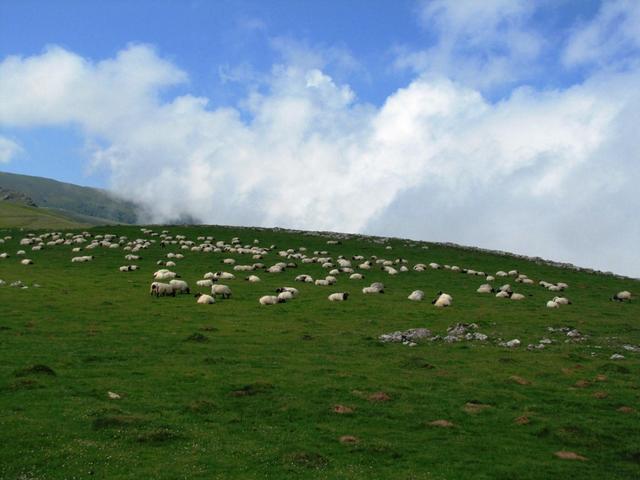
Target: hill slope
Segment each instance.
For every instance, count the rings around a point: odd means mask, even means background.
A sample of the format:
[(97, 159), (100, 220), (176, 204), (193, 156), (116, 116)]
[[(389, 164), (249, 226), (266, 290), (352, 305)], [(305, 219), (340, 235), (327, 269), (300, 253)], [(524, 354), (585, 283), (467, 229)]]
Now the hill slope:
[(56, 211), (5, 201), (0, 202), (0, 203), (0, 228), (12, 228), (19, 227), (31, 229), (58, 229), (81, 228), (89, 225), (92, 223), (79, 221)]
[[(154, 233), (136, 226), (91, 227), (85, 242), (44, 246), (40, 251), (19, 244), (24, 232), (2, 231), (0, 249), (12, 256), (0, 260), (0, 326), (0, 411), (5, 412), (1, 432), (7, 440), (0, 450), (0, 478), (193, 479), (452, 479), (640, 479), (639, 379), (640, 371), (640, 302), (610, 302), (611, 295), (623, 289), (639, 294), (639, 282), (456, 246), (393, 239), (218, 226), (153, 226)], [(172, 268), (197, 292), (211, 291), (195, 284), (207, 271), (227, 270), (236, 276), (223, 282), (234, 291), (230, 299), (218, 298), (213, 305), (198, 305), (191, 294), (157, 298), (148, 295), (153, 273), (170, 254), (183, 253)], [(517, 283), (515, 275), (495, 280), (494, 287), (509, 283), (526, 299), (515, 301), (475, 292), (487, 277), (446, 268), (415, 270), (416, 264), (433, 262), (495, 274), (515, 268), (536, 283)], [(352, 260), (352, 268), (366, 279), (351, 279), (348, 272), (335, 273), (336, 285), (321, 286), (294, 281), (300, 273), (323, 279), (334, 267), (322, 266), (317, 257), (330, 257), (335, 266), (340, 255)], [(414, 346), (379, 341), (379, 335), (421, 327), (433, 332)], [(296, 286), (299, 296), (282, 304), (263, 306), (257, 300), (283, 286)], [(240, 265), (290, 263), (284, 272), (244, 272), (222, 262), (231, 257)], [(136, 253), (108, 244), (107, 233), (117, 240), (144, 238), (144, 247)], [(435, 308), (429, 301), (441, 289), (455, 298), (450, 308)], [(545, 303), (557, 294), (567, 296), (573, 304), (550, 310)], [(375, 282), (384, 282), (385, 294), (364, 295), (361, 288)], [(565, 292), (553, 292), (537, 284), (541, 280), (569, 284)], [(94, 258), (86, 263), (71, 263), (75, 245)], [(234, 236), (246, 247), (264, 247), (260, 257), (230, 245)], [(389, 259), (400, 273), (390, 276), (375, 260)], [(326, 297), (332, 292), (350, 292), (347, 302), (330, 302)], [(23, 247), (35, 264), (24, 267), (15, 251)], [(417, 288), (426, 292), (426, 301), (412, 302), (406, 297)], [(217, 250), (191, 249), (206, 240), (222, 243)], [(566, 460), (554, 454), (569, 451), (586, 460)], [(445, 338), (466, 328), (472, 337)], [(523, 344), (509, 349), (502, 342), (518, 338)], [(119, 267), (132, 262), (140, 268), (121, 273)], [(256, 284), (243, 279), (251, 273), (261, 278)], [(30, 288), (10, 288), (18, 279)], [(361, 268), (365, 258), (372, 260), (372, 269)], [(126, 261), (129, 252), (142, 257)], [(302, 262), (305, 255), (317, 261)]]
[(137, 222), (136, 207), (134, 203), (115, 198), (107, 192), (99, 189), (80, 186), (39, 177), (0, 172), (0, 188), (18, 192), (29, 197), (40, 207), (49, 208), (78, 219), (83, 223), (94, 224), (113, 223), (132, 224)]

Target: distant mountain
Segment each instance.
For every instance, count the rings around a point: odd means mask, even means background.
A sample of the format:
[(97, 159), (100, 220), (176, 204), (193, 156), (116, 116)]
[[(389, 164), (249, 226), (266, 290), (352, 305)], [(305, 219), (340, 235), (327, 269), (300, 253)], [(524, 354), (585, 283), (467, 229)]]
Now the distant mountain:
[(135, 224), (137, 220), (137, 207), (134, 203), (119, 199), (104, 190), (61, 182), (50, 179), (39, 177), (0, 172), (0, 198), (32, 207), (36, 205), (41, 208), (49, 210), (81, 224)]

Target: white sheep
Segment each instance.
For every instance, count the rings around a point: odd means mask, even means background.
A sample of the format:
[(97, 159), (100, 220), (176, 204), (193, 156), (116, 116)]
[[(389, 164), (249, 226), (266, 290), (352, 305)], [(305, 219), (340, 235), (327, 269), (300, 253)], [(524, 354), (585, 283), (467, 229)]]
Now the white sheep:
[(483, 284), (476, 290), (477, 292), (478, 293), (492, 293), (496, 290), (489, 284)]
[(560, 305), (567, 305), (571, 304), (571, 302), (568, 298), (564, 297), (557, 297), (557, 296), (553, 298), (553, 300), (554, 302)]
[(307, 283), (313, 283), (314, 281), (312, 277), (309, 275), (303, 274), (295, 277), (295, 281)]
[(261, 280), (258, 276), (254, 275), (251, 275), (245, 279), (251, 283), (256, 283), (261, 281)]
[(212, 296), (205, 294), (201, 294), (199, 293), (194, 296), (197, 298), (197, 303), (200, 304), (214, 304), (216, 299)]
[(211, 288), (212, 295), (220, 295), (223, 299), (227, 299), (231, 297), (232, 293), (231, 289), (228, 286), (220, 284), (214, 284)]
[(336, 277), (329, 275), (330, 276), (326, 276), (325, 279), (329, 284), (330, 285), (332, 285), (336, 283), (337, 281)]
[(630, 292), (628, 291), (621, 291), (617, 293), (610, 299), (613, 300), (622, 302), (625, 301), (630, 301), (632, 296)]
[(297, 297), (299, 293), (299, 290), (293, 287), (281, 287), (275, 290), (278, 293), (284, 292), (288, 292), (292, 294), (294, 296), (292, 297)]
[(190, 289), (187, 282), (182, 280), (173, 279), (168, 283), (175, 289), (173, 290), (177, 293), (183, 293), (188, 294), (190, 293)]
[(511, 300), (523, 300), (525, 299), (525, 295), (518, 293), (512, 293), (510, 296)]
[(214, 274), (214, 278), (219, 279), (234, 279), (235, 277), (236, 276), (231, 273), (227, 272), (220, 271), (222, 272), (217, 272)]
[(354, 273), (350, 275), (349, 279), (354, 280), (360, 280), (364, 279), (364, 276), (362, 274), (358, 273)]
[(295, 297), (294, 296), (291, 292), (287, 291), (280, 291), (282, 292), (278, 293), (277, 298), (280, 300), (286, 301), (291, 300)]
[(152, 282), (150, 288), (150, 294), (158, 297), (161, 296), (168, 296), (170, 295), (175, 297), (176, 294), (173, 288), (170, 284), (158, 282)]
[(213, 281), (210, 279), (204, 279), (196, 281), (196, 285), (200, 287), (210, 287), (213, 285)]
[(26, 258), (22, 260), (21, 259), (21, 264), (24, 265), (30, 265), (34, 263), (33, 260)]
[(438, 308), (447, 307), (451, 306), (453, 299), (451, 295), (441, 292), (439, 292), (439, 293), (436, 297), (432, 302), (433, 305)]
[(328, 296), (328, 300), (333, 302), (336, 301), (346, 301), (349, 295), (349, 293), (345, 292), (341, 292), (337, 293), (333, 293)]
[(155, 272), (154, 272), (153, 276), (154, 280), (168, 280), (173, 279), (179, 277), (175, 272), (170, 271), (166, 269), (161, 269)]
[(284, 299), (280, 299), (276, 296), (268, 295), (264, 295), (266, 296), (262, 296), (259, 300), (260, 305), (274, 305), (278, 303), (284, 303), (285, 301)]
[(414, 290), (408, 297), (409, 300), (414, 301), (421, 301), (425, 298), (425, 294), (423, 291), (419, 290)]
[(549, 308), (559, 308), (559, 304), (556, 302), (552, 300), (548, 301), (547, 300), (546, 307)]
[(495, 296), (498, 298), (509, 298), (510, 294), (510, 292), (506, 291), (498, 291)]
[(330, 284), (328, 280), (324, 279), (318, 279), (314, 282), (316, 286), (329, 286)]

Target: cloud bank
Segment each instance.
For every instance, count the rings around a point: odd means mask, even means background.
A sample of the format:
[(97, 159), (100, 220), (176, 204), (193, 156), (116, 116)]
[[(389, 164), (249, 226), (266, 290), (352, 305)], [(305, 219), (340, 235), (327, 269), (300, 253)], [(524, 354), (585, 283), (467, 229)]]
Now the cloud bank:
[[(207, 98), (171, 93), (174, 87), (188, 88), (188, 74), (146, 45), (130, 45), (111, 59), (94, 62), (55, 45), (32, 57), (9, 57), (0, 62), (0, 127), (72, 126), (81, 130), (94, 146), (89, 159), (94, 168), (107, 171), (113, 191), (146, 207), (146, 221), (168, 222), (186, 214), (204, 223), (237, 224), (371, 233), (464, 243), (525, 253), (640, 277), (640, 256), (634, 253), (640, 241), (640, 196), (636, 192), (640, 179), (640, 140), (636, 132), (640, 117), (640, 68), (631, 61), (620, 68), (599, 68), (571, 86), (548, 91), (521, 84), (498, 102), (487, 101), (483, 89), (497, 79), (507, 83), (517, 82), (516, 67), (538, 56), (545, 43), (523, 26), (531, 12), (524, 2), (493, 2), (472, 17), (454, 2), (429, 2), (421, 18), (425, 25), (434, 24), (440, 38), (433, 48), (414, 54), (414, 79), (376, 106), (359, 101), (356, 92), (307, 61), (299, 63), (289, 57), (260, 79), (261, 88), (251, 90), (235, 109), (209, 105)], [(562, 59), (566, 63), (595, 64), (588, 48), (612, 17), (603, 11), (589, 24), (580, 25), (567, 40)], [(616, 48), (633, 48), (631, 37), (622, 33), (617, 45), (605, 45), (602, 59), (612, 59)], [(487, 73), (487, 82), (466, 81), (473, 71)], [(5, 142), (0, 137), (0, 160), (10, 158)], [(455, 58), (463, 61), (460, 75), (451, 74)], [(490, 52), (473, 61), (473, 51)], [(483, 25), (490, 27), (486, 36), (480, 34)]]

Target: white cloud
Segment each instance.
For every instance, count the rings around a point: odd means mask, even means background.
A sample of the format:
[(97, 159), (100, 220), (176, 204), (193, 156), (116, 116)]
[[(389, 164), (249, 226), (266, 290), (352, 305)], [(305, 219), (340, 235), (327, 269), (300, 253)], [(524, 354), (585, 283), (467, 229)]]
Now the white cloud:
[(601, 7), (596, 16), (592, 19), (575, 28), (567, 43), (566, 47), (563, 53), (563, 62), (567, 67), (586, 64), (594, 64), (598, 66), (617, 64), (624, 64), (631, 60), (637, 62), (637, 57), (640, 52), (640, 3), (636, 0), (610, 0), (602, 3)]
[(399, 49), (395, 65), (402, 69), (408, 68), (418, 73), (440, 74), (483, 90), (489, 90), (497, 86), (512, 84), (531, 73), (535, 60), (541, 52), (545, 43), (543, 37), (527, 27), (527, 23), (535, 11), (535, 3), (522, 0), (461, 0), (455, 1), (441, 0), (421, 1), (418, 9), (419, 21), (424, 30), (434, 37), (434, 43), (428, 47), (419, 50), (404, 48)]
[[(371, 232), (468, 243), (523, 252), (640, 275), (640, 260), (632, 253), (640, 240), (635, 214), (640, 206), (635, 188), (640, 180), (640, 142), (634, 129), (640, 112), (639, 71), (598, 73), (584, 83), (562, 90), (544, 92), (522, 87), (498, 104), (489, 103), (477, 90), (441, 77), (420, 76), (388, 97), (380, 108), (358, 102), (355, 93), (320, 69), (292, 64), (275, 66), (264, 80), (265, 90), (251, 93), (242, 104), (245, 110), (209, 107), (207, 99), (184, 95), (161, 99), (160, 91), (187, 79), (186, 74), (144, 46), (131, 46), (113, 59), (92, 63), (57, 47), (32, 58), (9, 58), (0, 64), (0, 126), (29, 126), (74, 123), (106, 146), (93, 151), (93, 164), (108, 171), (115, 191), (146, 206), (152, 221), (162, 222), (187, 214), (207, 223), (238, 224)], [(36, 85), (46, 71), (58, 72), (52, 84), (43, 83), (40, 96), (18, 86)]]
[(23, 151), (19, 144), (5, 137), (0, 135), (0, 163), (8, 163), (20, 153)]

